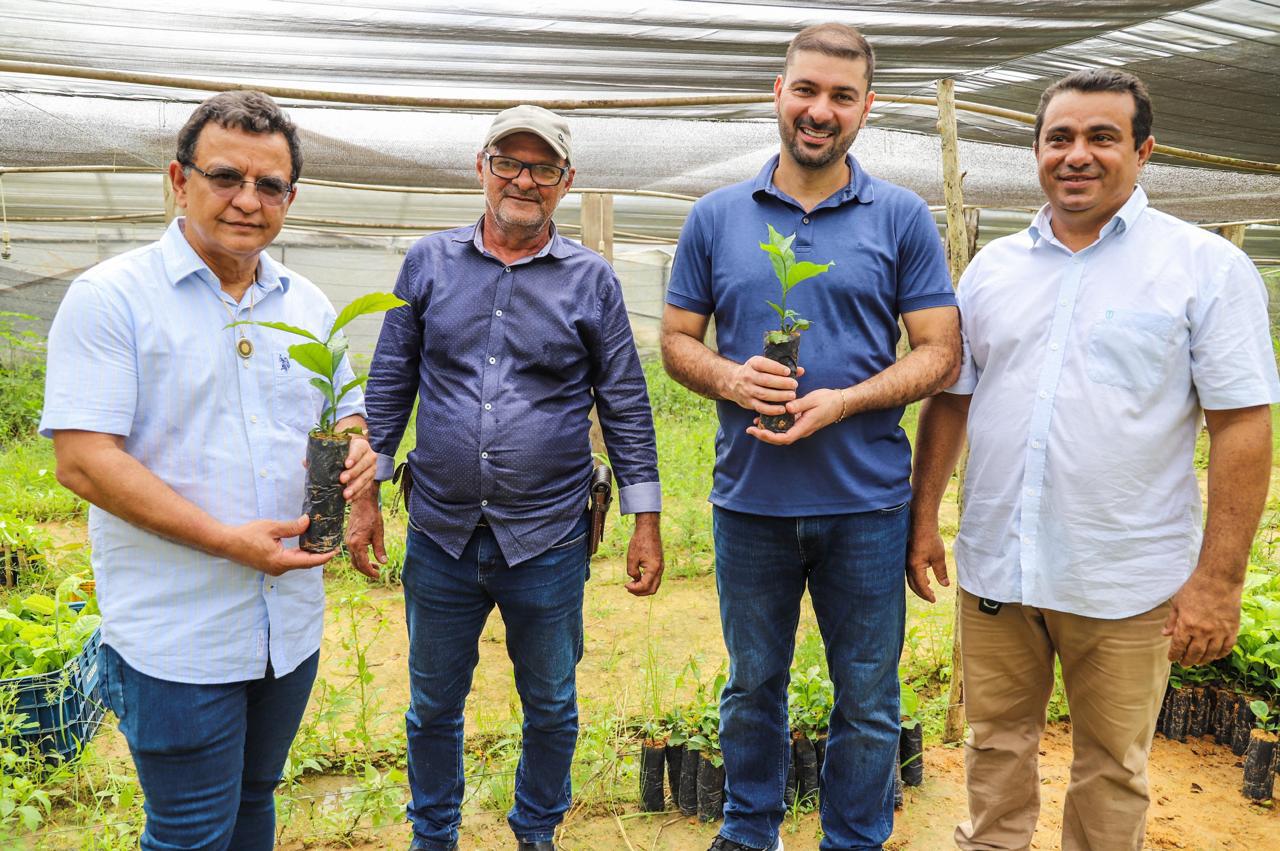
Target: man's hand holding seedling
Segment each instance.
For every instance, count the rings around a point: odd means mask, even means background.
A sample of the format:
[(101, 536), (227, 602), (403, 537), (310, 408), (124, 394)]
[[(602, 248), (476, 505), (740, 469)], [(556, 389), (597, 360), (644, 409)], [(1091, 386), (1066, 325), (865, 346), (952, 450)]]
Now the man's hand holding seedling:
[[(757, 354), (744, 363), (733, 368), (729, 375), (729, 381), (722, 393), (723, 397), (731, 400), (743, 408), (761, 414), (780, 415), (786, 412), (786, 404), (796, 399), (797, 380), (791, 377), (786, 365)], [(803, 374), (802, 367), (797, 374)]]

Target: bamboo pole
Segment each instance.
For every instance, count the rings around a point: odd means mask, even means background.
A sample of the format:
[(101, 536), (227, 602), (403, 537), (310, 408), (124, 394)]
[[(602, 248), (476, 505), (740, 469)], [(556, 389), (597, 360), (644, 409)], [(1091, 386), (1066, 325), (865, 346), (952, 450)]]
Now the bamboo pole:
[[(214, 92), (251, 88), (281, 99), (342, 103), (369, 106), (448, 110), (500, 110), (527, 103), (558, 111), (766, 104), (773, 101), (773, 94), (711, 94), (614, 99), (603, 98), (555, 99), (485, 99), (380, 95), (264, 85), (245, 81), (214, 80), (137, 72), (116, 71), (55, 64), (0, 60), (0, 72), (65, 77)], [(1280, 164), (1211, 154), (1157, 143), (1153, 152), (1175, 158), (1238, 169), (1261, 171), (1280, 174)], [(1034, 125), (1034, 114), (968, 101), (956, 101), (952, 98), (952, 108), (1029, 125)], [(936, 98), (885, 94), (877, 96), (877, 102), (929, 106), (938, 106)]]
[[(963, 175), (960, 171), (958, 153), (958, 134), (954, 100), (954, 80), (946, 79), (939, 82), (937, 99), (938, 115), (937, 127), (941, 141), (944, 195), (946, 204), (946, 242), (948, 265), (954, 287), (958, 282), (968, 262), (970, 244), (963, 200), (962, 183)], [(944, 742), (958, 742), (963, 738), (965, 725), (960, 623), (960, 594), (957, 586), (955, 598), (950, 691), (944, 731)], [(959, 479), (958, 512), (963, 515), (963, 483), (967, 457), (967, 449), (961, 459), (957, 475)]]

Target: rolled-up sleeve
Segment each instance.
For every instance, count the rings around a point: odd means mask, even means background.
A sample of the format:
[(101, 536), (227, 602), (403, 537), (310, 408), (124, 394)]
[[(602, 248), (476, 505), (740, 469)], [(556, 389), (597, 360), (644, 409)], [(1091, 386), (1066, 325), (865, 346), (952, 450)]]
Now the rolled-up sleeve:
[(376, 478), (381, 481), (392, 478), (394, 459), (409, 419), (418, 390), (423, 328), (420, 317), (426, 306), (425, 284), (418, 272), (418, 248), (414, 247), (405, 257), (393, 293), (409, 303), (386, 312), (372, 361), (365, 393), (365, 402), (371, 446), (378, 455)]
[(624, 514), (661, 511), (661, 491), (657, 466), (656, 442), (651, 409), (644, 377), (619, 282), (611, 273), (601, 284), (592, 381), (599, 418), (611, 464), (619, 484), (619, 510)]

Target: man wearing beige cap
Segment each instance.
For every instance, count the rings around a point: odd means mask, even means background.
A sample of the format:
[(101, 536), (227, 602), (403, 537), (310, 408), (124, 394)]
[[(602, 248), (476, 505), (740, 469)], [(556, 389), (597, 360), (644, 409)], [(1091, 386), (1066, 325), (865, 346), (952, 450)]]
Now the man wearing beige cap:
[[(475, 161), (485, 198), (485, 214), (477, 224), (424, 237), (408, 252), (394, 291), (413, 307), (387, 315), (377, 346), (366, 391), (371, 446), (379, 454), (378, 479), (387, 479), (416, 398), (416, 448), (408, 455), (409, 527), (403, 574), (409, 636), (410, 700), (407, 723), (413, 850), (448, 851), (456, 847), (463, 790), (463, 709), (478, 656), (478, 639), (491, 609), (500, 609), (523, 711), (523, 747), (508, 819), (521, 851), (552, 851), (554, 831), (571, 803), (570, 769), (577, 732), (575, 669), (583, 650), (582, 603), (589, 567), (588, 491), (592, 470), (588, 412), (596, 404), (623, 512), (637, 515), (627, 557), (628, 592), (641, 597), (657, 592), (663, 566), (659, 526), (660, 497), (655, 441), (646, 388), (618, 280), (604, 258), (559, 235), (550, 217), (573, 183), (570, 130), (561, 116), (526, 104), (498, 114)], [(369, 549), (385, 563), (381, 512), (372, 495), (353, 505), (346, 539), (356, 566), (370, 573)]]

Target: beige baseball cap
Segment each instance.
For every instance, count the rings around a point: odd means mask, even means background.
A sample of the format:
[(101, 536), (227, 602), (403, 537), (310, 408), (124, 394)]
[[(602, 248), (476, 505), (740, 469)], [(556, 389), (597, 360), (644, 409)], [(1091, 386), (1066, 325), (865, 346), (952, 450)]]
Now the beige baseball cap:
[(485, 138), (484, 144), (485, 148), (513, 133), (526, 132), (535, 134), (547, 142), (555, 152), (566, 160), (570, 160), (570, 130), (564, 118), (553, 112), (535, 105), (523, 104), (503, 111), (495, 117)]

